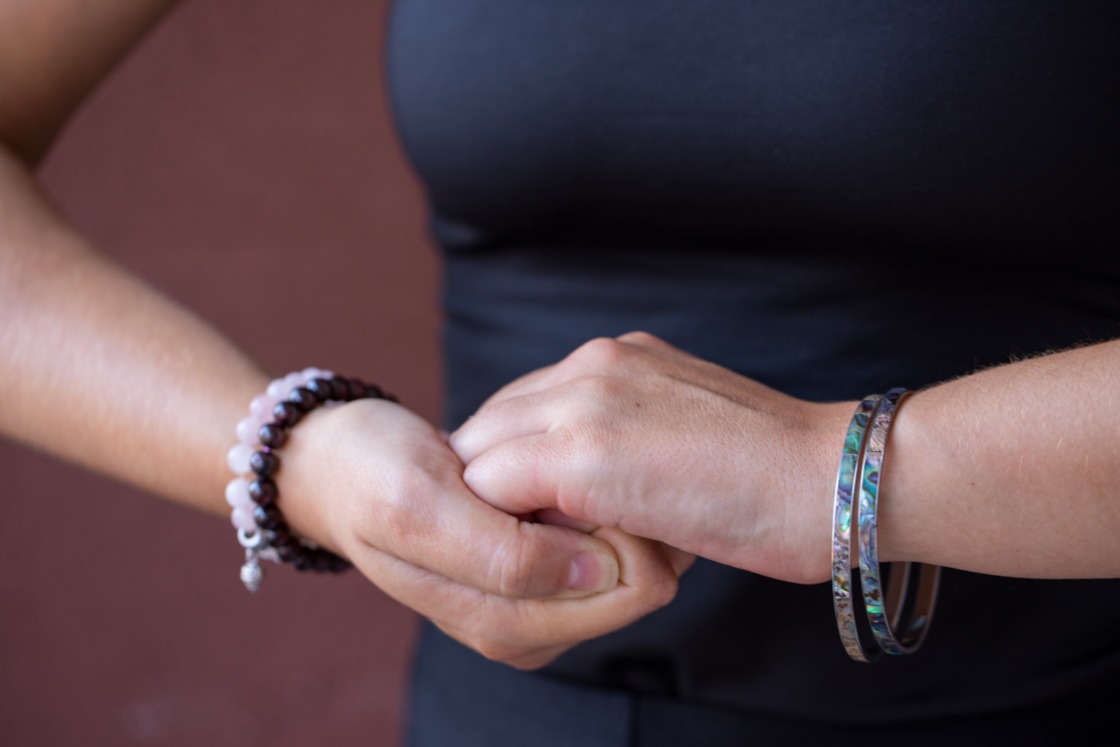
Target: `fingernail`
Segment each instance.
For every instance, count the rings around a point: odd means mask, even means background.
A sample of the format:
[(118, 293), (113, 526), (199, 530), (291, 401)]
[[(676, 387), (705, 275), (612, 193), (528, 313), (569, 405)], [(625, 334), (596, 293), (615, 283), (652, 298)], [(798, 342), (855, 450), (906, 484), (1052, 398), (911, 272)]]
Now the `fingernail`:
[(581, 552), (574, 557), (570, 567), (568, 583), (570, 589), (576, 591), (604, 592), (617, 587), (619, 571), (617, 561), (613, 556), (592, 552)]

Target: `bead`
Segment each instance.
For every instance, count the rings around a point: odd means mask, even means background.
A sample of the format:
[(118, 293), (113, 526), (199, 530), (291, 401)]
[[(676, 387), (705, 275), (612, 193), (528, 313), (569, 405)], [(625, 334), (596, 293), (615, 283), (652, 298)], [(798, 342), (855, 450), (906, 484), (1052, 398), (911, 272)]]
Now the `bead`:
[(309, 367), (300, 372), (305, 383), (317, 378), (329, 378), (334, 375), (332, 372), (315, 367)]
[(365, 396), (369, 398), (383, 399), (387, 397), (381, 388), (372, 384), (365, 384)]
[(229, 467), (235, 474), (240, 475), (250, 472), (249, 461), (253, 451), (249, 446), (239, 443), (230, 449), (227, 455), (227, 463)]
[(279, 469), (280, 461), (277, 455), (266, 451), (257, 451), (250, 456), (249, 465), (253, 473), (260, 477), (265, 478), (269, 477)]
[(276, 422), (282, 425), (290, 427), (298, 423), (302, 417), (303, 413), (298, 406), (290, 402), (284, 401), (277, 404), (273, 410), (273, 416)]
[(250, 496), (249, 483), (244, 477), (238, 477), (228, 483), (226, 488), (225, 495), (227, 503), (233, 508), (243, 507), (250, 510), (254, 504)]
[(289, 563), (293, 563), (302, 552), (302, 548), (297, 541), (295, 544), (279, 545), (274, 548), (281, 561)]
[(257, 529), (257, 525), (254, 519), (254, 515), (248, 508), (238, 507), (232, 511), (231, 518), (231, 523), (238, 529), (247, 532), (251, 532)]
[(287, 526), (280, 526), (278, 528), (264, 531), (264, 537), (268, 544), (275, 548), (279, 548), (284, 546), (299, 545), (299, 541), (291, 532)]
[(273, 504), (268, 506), (258, 506), (254, 508), (251, 515), (258, 527), (267, 530), (271, 529), (274, 530), (280, 527), (287, 527), (280, 512)]
[(330, 551), (322, 550), (321, 559), (317, 561), (316, 571), (325, 572), (336, 573), (349, 566), (349, 562)]
[(288, 433), (285, 427), (278, 423), (269, 423), (259, 427), (257, 433), (257, 437), (260, 444), (271, 449), (282, 447), (287, 441), (288, 437)]
[(330, 381), (332, 391), (332, 395), (330, 399), (337, 401), (346, 401), (348, 396), (349, 390), (348, 382), (344, 378), (335, 376)]
[(318, 405), (318, 401), (314, 394), (304, 387), (300, 386), (293, 390), (286, 399), (286, 401), (296, 405), (305, 413), (313, 409)]
[(278, 400), (270, 396), (265, 392), (253, 398), (249, 408), (250, 416), (258, 418), (268, 416)]
[(314, 563), (314, 557), (311, 551), (305, 548), (298, 554), (292, 562), (292, 564), (297, 570), (302, 571), (312, 570)]
[(268, 505), (274, 503), (278, 495), (278, 489), (276, 483), (270, 479), (266, 478), (261, 478), (251, 482), (246, 486), (247, 494), (250, 500), (250, 508), (254, 505)]
[(317, 402), (321, 403), (331, 399), (332, 393), (332, 388), (329, 380), (322, 378), (313, 378), (306, 383), (304, 388), (313, 394)]
[(282, 379), (286, 390), (284, 395), (281, 397), (282, 399), (295, 388), (305, 383), (301, 373), (297, 372), (291, 372)]
[(256, 433), (259, 424), (256, 418), (250, 415), (238, 422), (235, 432), (239, 442), (243, 443), (252, 447), (257, 444)]
[(366, 396), (366, 387), (359, 379), (352, 379), (347, 382), (348, 387), (347, 400), (351, 401), (361, 399)]
[(333, 555), (327, 551), (320, 550), (315, 552), (312, 558), (312, 569), (318, 572), (328, 572), (331, 567), (331, 562)]
[(275, 401), (279, 401), (286, 395), (289, 390), (283, 379), (276, 379), (271, 381), (266, 390), (266, 394)]

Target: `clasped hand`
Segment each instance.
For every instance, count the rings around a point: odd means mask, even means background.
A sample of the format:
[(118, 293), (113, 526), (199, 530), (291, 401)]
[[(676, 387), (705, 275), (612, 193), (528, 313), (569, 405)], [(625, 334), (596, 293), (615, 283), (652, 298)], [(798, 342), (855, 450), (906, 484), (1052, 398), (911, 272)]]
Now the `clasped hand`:
[(404, 408), (382, 401), (361, 401), (307, 420), (286, 453), (286, 503), (294, 528), (343, 553), (379, 587), (482, 655), (525, 669), (543, 666), (572, 645), (623, 627), (671, 601), (679, 578), (697, 555), (786, 580), (812, 582), (828, 578), (828, 487), (819, 485), (817, 470), (803, 470), (806, 454), (830, 454), (836, 426), (826, 406), (808, 404), (684, 353), (646, 333), (588, 342), (558, 364), (527, 375), (497, 392), (450, 440)]

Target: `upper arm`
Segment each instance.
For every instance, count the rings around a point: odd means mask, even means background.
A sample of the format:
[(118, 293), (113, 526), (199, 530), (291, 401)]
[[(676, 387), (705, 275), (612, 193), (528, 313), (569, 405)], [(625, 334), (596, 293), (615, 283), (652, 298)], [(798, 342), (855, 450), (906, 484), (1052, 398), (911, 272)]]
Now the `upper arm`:
[(34, 164), (41, 158), (71, 111), (133, 44), (174, 4), (176, 0), (0, 0), (0, 145), (5, 145), (25, 163)]

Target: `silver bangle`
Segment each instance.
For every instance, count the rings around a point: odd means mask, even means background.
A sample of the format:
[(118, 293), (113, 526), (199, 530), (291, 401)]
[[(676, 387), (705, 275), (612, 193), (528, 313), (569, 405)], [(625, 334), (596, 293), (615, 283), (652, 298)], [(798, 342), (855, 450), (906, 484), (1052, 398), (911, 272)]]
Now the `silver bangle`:
[(867, 662), (876, 657), (880, 651), (861, 640), (857, 626), (852, 600), (854, 592), (853, 587), (852, 558), (853, 499), (860, 460), (863, 453), (867, 428), (882, 397), (876, 394), (864, 398), (857, 407), (846, 433), (836, 482), (832, 531), (832, 590), (835, 615), (841, 641), (847, 653), (854, 661)]
[[(905, 563), (891, 572), (891, 604), (889, 612), (884, 600), (877, 546), (877, 517), (880, 482), (889, 434), (895, 413), (909, 392), (904, 389), (891, 389), (883, 398), (876, 409), (868, 432), (859, 471), (858, 530), (860, 581), (868, 622), (877, 644), (884, 652), (896, 655), (914, 653), (923, 642), (933, 615), (940, 578), (940, 568), (932, 565)], [(896, 635), (895, 630), (901, 630), (901, 635)]]

